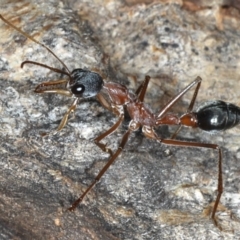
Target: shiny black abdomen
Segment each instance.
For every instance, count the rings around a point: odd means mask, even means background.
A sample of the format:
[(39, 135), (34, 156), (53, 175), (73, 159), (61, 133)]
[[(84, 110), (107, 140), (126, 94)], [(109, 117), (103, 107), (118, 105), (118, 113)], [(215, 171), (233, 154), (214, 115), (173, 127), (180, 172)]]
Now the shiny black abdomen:
[(198, 127), (206, 131), (219, 131), (228, 129), (234, 127), (240, 123), (240, 109), (238, 106), (218, 100), (218, 101), (209, 102), (207, 103), (202, 107), (200, 107), (196, 113), (198, 123)]

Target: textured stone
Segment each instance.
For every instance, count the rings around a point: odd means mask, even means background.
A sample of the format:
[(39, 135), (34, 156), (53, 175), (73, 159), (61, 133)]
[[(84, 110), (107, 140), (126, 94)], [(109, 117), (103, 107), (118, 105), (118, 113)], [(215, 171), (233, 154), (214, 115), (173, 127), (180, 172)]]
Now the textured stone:
[[(108, 159), (108, 155), (95, 146), (93, 139), (114, 123), (117, 119), (95, 100), (83, 101), (77, 108), (76, 115), (60, 133), (42, 138), (39, 132), (54, 131), (71, 102), (67, 97), (52, 95), (37, 95), (32, 91), (39, 83), (64, 77), (47, 69), (32, 65), (26, 65), (21, 70), (20, 65), (23, 60), (36, 61), (62, 69), (62, 65), (45, 49), (25, 37), (0, 21), (1, 36), (0, 41), (0, 132), (1, 136), (0, 149), (1, 153), (0, 160), (0, 239), (216, 239), (238, 239), (240, 235), (239, 214), (240, 197), (239, 192), (240, 151), (239, 146), (239, 128), (214, 135), (203, 133), (199, 130), (183, 129), (179, 135), (180, 139), (220, 144), (223, 149), (223, 166), (224, 190), (218, 214), (223, 231), (217, 229), (209, 219), (209, 205), (215, 200), (217, 181), (217, 153), (211, 150), (165, 146), (144, 138), (139, 131), (133, 134), (123, 153), (73, 214), (65, 211), (87, 186)], [(1, 1), (1, 14), (15, 25), (45, 44), (66, 64), (70, 71), (75, 68), (86, 68), (100, 71), (107, 81), (122, 82), (134, 91), (148, 73), (152, 78), (145, 101), (157, 112), (167, 101), (198, 76), (202, 76), (203, 80), (195, 108), (208, 100), (220, 99), (240, 105), (239, 76), (238, 68), (240, 63), (239, 39), (240, 31), (238, 6), (237, 1), (155, 1), (57, 1), (53, 0), (40, 3), (29, 1)], [(128, 118), (118, 131), (106, 139), (110, 147), (115, 149), (128, 123)], [(180, 114), (186, 110), (191, 98), (190, 92), (172, 109)], [(175, 129), (163, 127), (157, 132), (160, 136), (169, 137)]]

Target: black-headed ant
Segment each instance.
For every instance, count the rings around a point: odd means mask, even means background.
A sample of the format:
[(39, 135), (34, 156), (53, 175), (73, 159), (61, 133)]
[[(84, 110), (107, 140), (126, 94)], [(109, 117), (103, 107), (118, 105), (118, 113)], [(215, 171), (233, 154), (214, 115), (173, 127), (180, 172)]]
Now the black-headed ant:
[[(96, 138), (94, 140), (97, 146), (105, 152), (109, 153), (110, 157), (108, 161), (95, 178), (94, 180), (68, 210), (72, 211), (78, 206), (87, 194), (101, 178), (105, 173), (124, 148), (131, 133), (141, 128), (144, 135), (149, 138), (166, 145), (186, 147), (196, 147), (213, 149), (218, 152), (218, 192), (216, 200), (212, 210), (211, 217), (216, 225), (215, 214), (223, 191), (222, 168), (222, 153), (221, 149), (218, 145), (206, 143), (175, 140), (177, 134), (182, 126), (186, 126), (194, 128), (199, 128), (205, 131), (212, 132), (226, 130), (235, 126), (240, 123), (240, 108), (232, 104), (221, 101), (214, 101), (205, 103), (197, 111), (193, 111), (194, 104), (202, 81), (199, 76), (173, 98), (155, 115), (143, 102), (150, 78), (146, 75), (145, 80), (135, 93), (128, 90), (126, 86), (113, 82), (105, 82), (98, 73), (82, 69), (75, 69), (70, 72), (67, 67), (50, 49), (7, 21), (1, 14), (0, 18), (6, 23), (25, 36), (48, 50), (63, 66), (65, 70), (57, 69), (38, 62), (29, 61), (25, 61), (20, 65), (22, 67), (27, 64), (35, 64), (49, 69), (67, 76), (66, 80), (44, 82), (38, 85), (35, 90), (36, 93), (55, 93), (67, 96), (73, 98), (73, 102), (64, 116), (57, 129), (59, 132), (66, 124), (70, 114), (74, 112), (79, 101), (84, 98), (96, 97), (103, 106), (118, 116), (118, 120), (113, 126)], [(131, 119), (127, 130), (124, 134), (117, 150), (114, 152), (100, 141), (117, 130), (124, 120), (124, 106), (126, 107)], [(190, 104), (186, 113), (181, 116), (169, 112), (174, 104), (193, 87), (196, 87)], [(168, 139), (163, 139), (157, 135), (154, 129), (162, 125), (179, 125), (178, 129), (172, 137)]]

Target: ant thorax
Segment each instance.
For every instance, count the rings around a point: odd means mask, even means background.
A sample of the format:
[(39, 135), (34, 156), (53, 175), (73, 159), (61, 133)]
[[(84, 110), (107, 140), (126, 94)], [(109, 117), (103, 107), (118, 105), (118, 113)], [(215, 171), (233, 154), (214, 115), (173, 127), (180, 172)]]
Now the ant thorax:
[(155, 116), (149, 107), (144, 103), (140, 101), (133, 101), (128, 104), (127, 105), (127, 109), (131, 119), (141, 124), (141, 126), (145, 126), (154, 127), (156, 121)]
[(104, 91), (109, 97), (112, 103), (116, 105), (125, 105), (130, 101), (129, 96), (130, 98), (129, 91), (124, 85), (118, 83), (112, 82), (106, 82), (103, 87)]

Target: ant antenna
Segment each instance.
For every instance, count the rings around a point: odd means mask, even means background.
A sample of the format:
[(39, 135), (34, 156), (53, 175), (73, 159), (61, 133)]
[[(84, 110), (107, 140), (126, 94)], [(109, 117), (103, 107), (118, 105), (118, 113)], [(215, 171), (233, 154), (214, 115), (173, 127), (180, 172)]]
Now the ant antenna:
[(27, 60), (27, 61), (22, 62), (21, 65), (21, 67), (22, 69), (25, 64), (32, 64), (40, 66), (51, 70), (52, 71), (66, 75), (71, 79), (71, 74), (62, 70), (55, 68), (49, 66), (38, 62), (32, 61)]
[[(31, 36), (22, 31), (21, 29), (15, 26), (7, 20), (0, 14), (0, 19), (2, 19), (5, 23), (9, 25), (16, 30), (22, 34), (27, 38), (28, 38), (34, 42), (40, 45), (46, 49), (48, 51), (62, 64), (69, 74), (70, 74), (70, 72), (66, 65), (63, 62), (60, 58), (56, 56), (54, 52), (42, 43), (36, 40)], [(30, 62), (33, 64), (40, 65), (35, 63), (36, 62)], [(24, 64), (24, 63), (24, 61), (21, 65), (22, 68)], [(43, 65), (43, 67), (46, 67), (46, 65)], [(50, 69), (52, 68), (47, 67)], [(27, 61), (25, 62), (26, 64), (27, 62)], [(55, 71), (54, 69), (53, 71)]]

